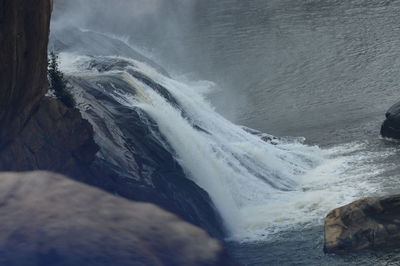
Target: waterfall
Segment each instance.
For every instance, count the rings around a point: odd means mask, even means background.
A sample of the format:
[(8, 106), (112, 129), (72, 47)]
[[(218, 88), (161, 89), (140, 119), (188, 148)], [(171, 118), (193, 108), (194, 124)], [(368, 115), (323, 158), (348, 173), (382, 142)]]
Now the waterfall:
[(259, 132), (232, 123), (217, 113), (207, 100), (207, 95), (212, 88), (213, 83), (202, 81), (184, 82), (168, 76), (145, 63), (128, 58), (108, 56), (88, 57), (63, 54), (63, 68), (70, 76), (97, 82), (104, 81), (110, 85), (102, 89), (122, 106), (141, 111), (149, 116), (157, 124), (159, 136), (155, 136), (169, 151), (184, 170), (187, 177), (207, 191), (220, 214), (231, 239), (242, 241), (253, 241), (268, 237), (274, 233), (297, 224), (306, 224), (321, 218), (329, 209), (352, 200), (361, 191), (369, 191), (370, 187), (367, 182), (352, 182), (350, 186), (343, 181), (349, 178), (360, 179), (366, 174), (349, 173), (349, 164), (357, 163), (360, 159), (357, 151), (363, 149), (362, 144), (354, 144), (353, 146), (328, 149), (305, 145), (300, 139), (266, 137)]

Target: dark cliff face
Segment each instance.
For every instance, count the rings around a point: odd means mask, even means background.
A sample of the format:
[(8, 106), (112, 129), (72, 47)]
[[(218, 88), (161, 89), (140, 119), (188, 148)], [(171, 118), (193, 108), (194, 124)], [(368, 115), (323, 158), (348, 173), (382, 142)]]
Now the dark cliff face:
[(0, 109), (0, 144), (3, 144), (13, 138), (22, 127), (33, 110), (47, 91), (47, 49), (52, 0), (0, 0)]
[(0, 171), (50, 170), (81, 178), (88, 171), (87, 167), (94, 159), (98, 148), (93, 139), (93, 129), (87, 121), (83, 120), (78, 110), (69, 109), (59, 101), (45, 97), (48, 88), (47, 73), (47, 52), (52, 4), (52, 0), (0, 0), (0, 142)]
[(89, 165), (94, 159), (98, 149), (93, 139), (93, 129), (87, 121), (82, 119), (80, 112), (75, 109), (70, 109), (66, 107), (58, 100), (44, 97), (31, 115), (20, 133), (8, 144), (0, 151), (0, 169), (4, 171), (26, 171), (40, 169), (45, 169), (67, 174), (74, 177), (79, 177), (88, 174), (84, 165)]

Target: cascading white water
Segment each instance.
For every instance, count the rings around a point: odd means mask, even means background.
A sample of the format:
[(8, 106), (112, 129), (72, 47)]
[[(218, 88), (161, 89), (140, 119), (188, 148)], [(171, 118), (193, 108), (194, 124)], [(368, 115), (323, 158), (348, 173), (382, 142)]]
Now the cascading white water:
[[(216, 113), (205, 98), (211, 83), (203, 82), (193, 82), (189, 84), (164, 76), (146, 64), (125, 58), (134, 65), (127, 67), (144, 75), (166, 88), (177, 101), (185, 114), (152, 88), (125, 71), (111, 71), (104, 73), (99, 73), (93, 70), (83, 75), (116, 75), (132, 86), (132, 93), (122, 93), (117, 89), (111, 92), (117, 101), (126, 106), (139, 107), (152, 117), (157, 123), (160, 131), (172, 148), (177, 159), (186, 172), (187, 176), (208, 192), (215, 205), (219, 211), (233, 240), (248, 241), (258, 240), (269, 236), (273, 233), (296, 224), (305, 224), (321, 219), (328, 210), (353, 200), (360, 192), (371, 193), (371, 186), (362, 179), (367, 173), (350, 172), (354, 167), (348, 165), (360, 163), (360, 153), (355, 152), (362, 149), (362, 145), (358, 144), (351, 147), (338, 147), (328, 150), (305, 145), (298, 141), (277, 140), (274, 144), (267, 142), (232, 123)], [(70, 56), (63, 55), (64, 70), (75, 75), (82, 75), (82, 69), (77, 73), (76, 68), (92, 58), (81, 57), (77, 60)], [(367, 174), (375, 174), (378, 169)], [(353, 182), (346, 182), (351, 178)]]

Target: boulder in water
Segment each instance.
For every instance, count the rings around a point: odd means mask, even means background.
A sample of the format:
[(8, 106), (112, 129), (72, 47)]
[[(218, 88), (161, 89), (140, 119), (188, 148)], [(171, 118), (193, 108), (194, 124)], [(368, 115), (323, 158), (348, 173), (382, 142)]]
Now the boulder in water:
[(327, 253), (334, 253), (339, 254), (371, 248), (375, 248), (400, 246), (400, 195), (379, 198), (365, 198), (354, 202), (348, 205), (335, 209), (328, 214), (325, 220), (325, 242), (324, 251)]
[(386, 113), (386, 119), (383, 123), (381, 127), (381, 135), (384, 137), (396, 139), (400, 139), (400, 102), (398, 102), (389, 109)]

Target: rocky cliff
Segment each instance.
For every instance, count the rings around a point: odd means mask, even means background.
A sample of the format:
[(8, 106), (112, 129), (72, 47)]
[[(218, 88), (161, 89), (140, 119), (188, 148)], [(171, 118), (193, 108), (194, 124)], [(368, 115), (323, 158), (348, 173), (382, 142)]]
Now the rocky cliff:
[[(211, 238), (203, 231), (152, 205), (131, 202), (55, 174), (41, 172), (26, 174), (0, 174), (0, 214), (3, 218), (0, 222), (0, 265), (7, 265), (199, 265), (233, 265), (226, 255), (218, 241)], [(112, 168), (105, 158), (96, 158), (98, 147), (93, 140), (94, 130), (77, 109), (68, 108), (59, 101), (45, 96), (47, 89), (47, 46), (52, 2), (48, 0), (0, 0), (0, 171), (50, 170), (61, 173), (130, 199), (155, 202), (187, 220), (212, 230), (219, 221), (207, 193), (185, 178), (183, 171), (174, 161), (172, 155), (155, 160), (154, 168), (160, 168), (159, 161), (172, 165), (175, 170), (168, 175), (166, 171), (152, 173), (152, 187), (120, 174)], [(140, 167), (147, 164), (138, 159)], [(215, 235), (222, 235), (218, 228)], [(139, 137), (136, 142), (142, 142)]]
[[(24, 1), (0, 0), (1, 14), (0, 35), (2, 44), (7, 44), (6, 49), (1, 49), (1, 54), (5, 59), (0, 61), (0, 68), (5, 71), (0, 72), (0, 101), (3, 105), (0, 111), (2, 135), (0, 139), (0, 171), (49, 170), (67, 175), (73, 178), (129, 199), (154, 203), (190, 222), (205, 229), (214, 236), (223, 238), (224, 233), (219, 215), (215, 210), (207, 193), (185, 177), (183, 170), (164, 146), (151, 137), (142, 121), (144, 115), (138, 116), (128, 108), (115, 107), (109, 96), (98, 92), (82, 110), (90, 112), (86, 116), (96, 128), (98, 143), (111, 143), (112, 150), (103, 149), (95, 157), (98, 147), (94, 141), (92, 125), (81, 117), (81, 113), (77, 110), (68, 108), (59, 101), (44, 96), (47, 89), (46, 71), (47, 67), (47, 45), (49, 21), (51, 10), (50, 0)], [(124, 130), (124, 145), (113, 145), (113, 138), (107, 135), (108, 129), (114, 130), (122, 125), (127, 125)], [(113, 164), (113, 154), (122, 155), (128, 154), (129, 159), (126, 164)], [(118, 108), (119, 112), (109, 118), (102, 105), (105, 100), (106, 107)], [(12, 45), (21, 45), (15, 38), (23, 40), (31, 45), (17, 49)], [(9, 34), (17, 29), (23, 20), (25, 24), (17, 35)], [(96, 85), (87, 87), (88, 92), (96, 92)], [(24, 54), (30, 55), (20, 62), (14, 58), (24, 58)], [(7, 49), (16, 56), (8, 57)], [(150, 127), (155, 129), (156, 125), (152, 122)], [(10, 74), (10, 69), (14, 69), (16, 73)], [(90, 41), (90, 50), (94, 42)], [(32, 67), (19, 66), (25, 64)], [(107, 138), (101, 138), (105, 133)], [(130, 158), (131, 151), (135, 152)], [(33, 21), (26, 21), (29, 17)], [(19, 82), (19, 86), (12, 85)]]
[(44, 97), (30, 115), (28, 120), (21, 130), (0, 152), (0, 169), (3, 171), (25, 171), (39, 169), (44, 169), (64, 173), (74, 177), (81, 177), (86, 174), (88, 170), (86, 166), (90, 165), (94, 159), (97, 151), (97, 146), (94, 142), (93, 137), (93, 129), (87, 121), (82, 119), (80, 112), (77, 110), (68, 108), (58, 100)]
[(51, 170), (67, 174), (76, 177), (84, 175), (87, 165), (93, 162), (97, 147), (93, 140), (93, 131), (89, 123), (83, 119), (78, 111), (66, 108), (60, 101), (44, 97), (48, 89), (47, 72), (47, 50), (50, 20), (52, 8), (52, 0), (0, 0), (0, 7), (0, 146), (0, 170), (7, 170), (22, 171), (38, 169)]
[(21, 129), (29, 117), (33, 109), (37, 107), (41, 99), (47, 91), (47, 48), (51, 9), (51, 0), (45, 0), (38, 1), (32, 0), (1, 0), (0, 3), (0, 111), (0, 142), (2, 145), (14, 137)]
[[(187, 221), (204, 228), (214, 236), (222, 238), (224, 234), (219, 216), (215, 211), (207, 193), (186, 178), (182, 170), (171, 155), (163, 147), (152, 142), (148, 144), (148, 135), (137, 117), (125, 108), (119, 117), (112, 117), (111, 121), (121, 122), (125, 125), (138, 125), (127, 127), (133, 137), (123, 138), (129, 141), (128, 149), (135, 151), (135, 157), (126, 164), (112, 165), (112, 154), (127, 154), (123, 146), (115, 146), (113, 151), (106, 150), (104, 156), (95, 156), (99, 148), (94, 141), (94, 131), (88, 121), (83, 119), (80, 112), (66, 107), (58, 100), (45, 97), (47, 89), (47, 46), (52, 3), (48, 0), (0, 0), (0, 40), (2, 48), (0, 52), (0, 120), (0, 171), (48, 170), (64, 174), (91, 185), (99, 187), (113, 194), (117, 194), (132, 200), (152, 202), (178, 215)], [(101, 109), (99, 113), (94, 113), (95, 119), (90, 119), (93, 125), (107, 123)], [(105, 127), (96, 127), (98, 143), (108, 143), (111, 139), (101, 139), (102, 133), (107, 132)], [(96, 106), (102, 97), (98, 93), (90, 105)], [(88, 50), (93, 51), (93, 43), (103, 43), (90, 40)], [(139, 171), (131, 171), (131, 168), (136, 166), (138, 161)], [(88, 41), (77, 36), (76, 42)], [(126, 173), (137, 173), (138, 179)], [(69, 31), (65, 36), (74, 37)], [(90, 87), (89, 91), (96, 90)], [(111, 129), (116, 127), (111, 124)]]

